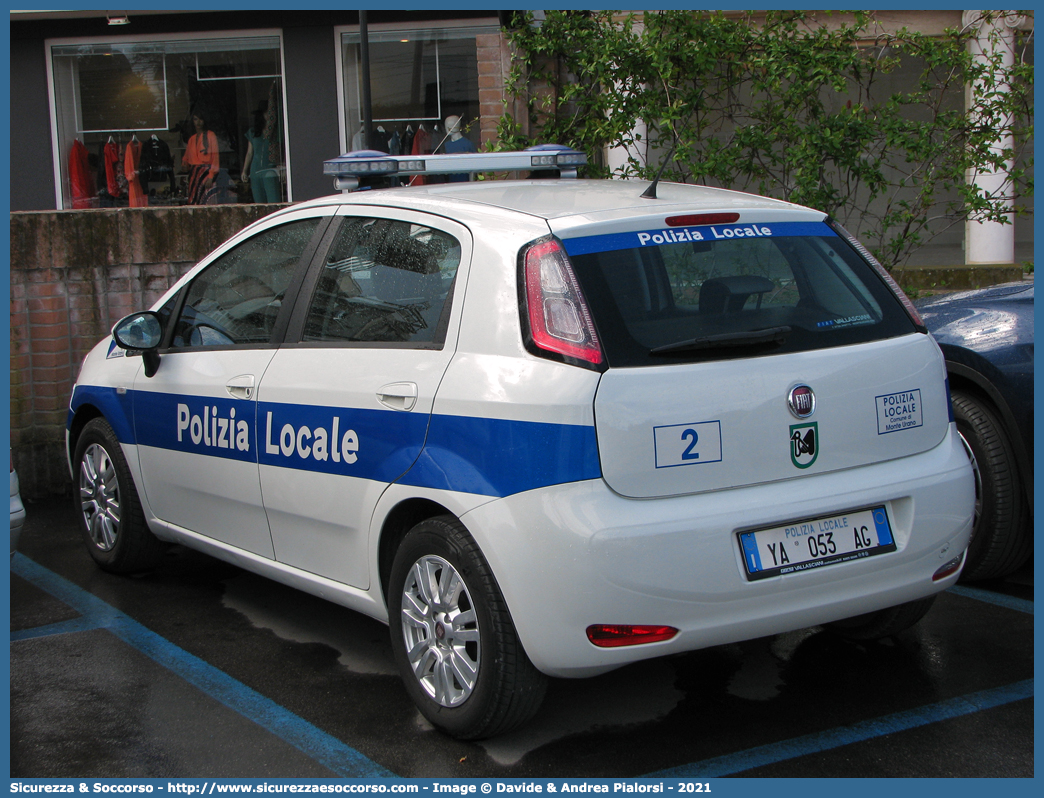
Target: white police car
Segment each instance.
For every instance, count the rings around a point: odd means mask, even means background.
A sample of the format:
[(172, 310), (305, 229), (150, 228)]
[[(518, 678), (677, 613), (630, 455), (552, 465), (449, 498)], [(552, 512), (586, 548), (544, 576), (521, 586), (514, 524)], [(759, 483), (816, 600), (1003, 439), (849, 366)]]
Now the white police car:
[[(454, 735), (473, 738), (502, 732), (533, 716), (549, 676), (594, 675), (639, 660), (821, 624), (856, 639), (887, 635), (918, 621), (937, 592), (956, 582), (971, 529), (974, 495), (971, 467), (953, 427), (943, 358), (906, 298), (863, 248), (823, 213), (757, 196), (697, 186), (627, 182), (562, 179), (464, 182), (347, 193), (283, 209), (242, 231), (199, 264), (150, 310), (126, 318), (86, 358), (71, 400), (67, 439), (88, 550), (102, 568), (123, 573), (155, 565), (166, 541), (181, 543), (385, 621), (407, 689), (427, 719)], [(358, 176), (556, 167), (570, 174), (583, 155), (553, 151), (416, 158), (348, 154), (326, 164), (343, 188)]]

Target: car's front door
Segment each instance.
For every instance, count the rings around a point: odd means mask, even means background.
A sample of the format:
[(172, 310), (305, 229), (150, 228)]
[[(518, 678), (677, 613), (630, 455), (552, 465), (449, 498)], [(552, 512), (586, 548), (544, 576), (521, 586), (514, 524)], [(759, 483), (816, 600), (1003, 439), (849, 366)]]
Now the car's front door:
[(314, 261), (286, 337), (264, 375), (258, 394), (259, 459), (262, 488), (277, 561), (356, 587), (368, 588), (367, 533), (374, 508), (384, 489), (411, 467), (423, 446), (436, 391), (453, 354), (466, 270), (471, 254), (471, 236), (465, 227), (448, 220), (405, 211), (393, 215), (345, 215), (327, 256)]
[(317, 211), (266, 228), (220, 253), (183, 289), (184, 297), (168, 332), (169, 345), (161, 352), (159, 370), (150, 378), (139, 370), (134, 391), (134, 419), (143, 487), (152, 511), (161, 520), (267, 558), (273, 558), (273, 545), (261, 499), (258, 469), (257, 388), (276, 351), (274, 341), (288, 320), (289, 306), (329, 217)]

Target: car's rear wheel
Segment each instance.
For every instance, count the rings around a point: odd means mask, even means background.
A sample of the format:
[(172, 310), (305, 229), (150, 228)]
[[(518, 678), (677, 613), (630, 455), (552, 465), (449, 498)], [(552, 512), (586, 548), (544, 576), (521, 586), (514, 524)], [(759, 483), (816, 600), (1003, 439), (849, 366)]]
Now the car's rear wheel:
[(162, 556), (166, 548), (148, 529), (136, 490), (119, 443), (110, 425), (103, 418), (95, 418), (86, 424), (77, 442), (74, 456), (77, 486), (76, 505), (84, 541), (91, 556), (102, 569), (116, 573), (133, 573), (153, 567)]
[(887, 637), (909, 629), (923, 618), (931, 608), (937, 596), (933, 595), (928, 597), (881, 610), (842, 620), (825, 624), (823, 628), (837, 636), (852, 640), (866, 641)]
[(1003, 577), (1018, 569), (1029, 557), (1031, 545), (1026, 508), (1012, 446), (994, 411), (988, 404), (972, 394), (956, 390), (951, 393), (957, 429), (973, 467), (975, 478), (975, 516), (972, 536), (961, 578), (963, 582)]
[(392, 644), (395, 660), (410, 695), (428, 721), (459, 739), (475, 739), (503, 733), (523, 723), (537, 712), (546, 690), (546, 678), (532, 665), (520, 642), (500, 590), (478, 546), (462, 524), (452, 516), (441, 516), (418, 523), (404, 538), (396, 554), (390, 574), (388, 599)]

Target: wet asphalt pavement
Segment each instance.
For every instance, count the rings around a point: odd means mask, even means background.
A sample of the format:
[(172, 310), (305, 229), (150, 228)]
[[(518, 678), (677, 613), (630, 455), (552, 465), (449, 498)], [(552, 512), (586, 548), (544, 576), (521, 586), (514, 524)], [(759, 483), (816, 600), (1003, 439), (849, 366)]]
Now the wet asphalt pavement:
[(806, 777), (1033, 777), (1033, 565), (1007, 580), (947, 591), (917, 628), (871, 645), (840, 641), (815, 628), (637, 664), (590, 680), (554, 680), (536, 720), (510, 735), (477, 743), (458, 742), (432, 729), (412, 706), (394, 670), (386, 627), (365, 617), (180, 547), (172, 548), (156, 572), (132, 578), (108, 575), (95, 567), (80, 543), (69, 499), (31, 505), (11, 578), (11, 777), (495, 777), (506, 778), (683, 776)]

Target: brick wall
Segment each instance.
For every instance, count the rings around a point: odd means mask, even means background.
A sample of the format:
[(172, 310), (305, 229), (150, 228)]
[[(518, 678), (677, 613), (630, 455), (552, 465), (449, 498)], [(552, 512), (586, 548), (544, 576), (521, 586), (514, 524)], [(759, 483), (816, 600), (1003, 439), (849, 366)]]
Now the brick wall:
[(506, 37), (501, 33), (478, 36), (476, 40), (477, 49), (480, 114), (480, 144), (494, 144), (498, 141), (497, 128), (500, 119), (505, 112), (510, 112), (524, 134), (529, 132), (529, 116), (527, 96), (510, 97), (505, 87), (508, 81), (515, 58), (515, 54)]
[(206, 207), (125, 209), (11, 213), (11, 365), (10, 369), (11, 443), (24, 497), (34, 498), (66, 492), (70, 486), (64, 451), (66, 414), (72, 385), (83, 357), (124, 315), (151, 306), (170, 285), (213, 248), (245, 226), (275, 209), (273, 205), (241, 205)]
[(478, 71), (478, 82), (480, 109), (480, 145), (497, 142), (497, 122), (505, 111), (505, 83), (511, 67), (511, 54), (509, 46), (504, 36), (498, 33), (478, 36), (476, 40)]

